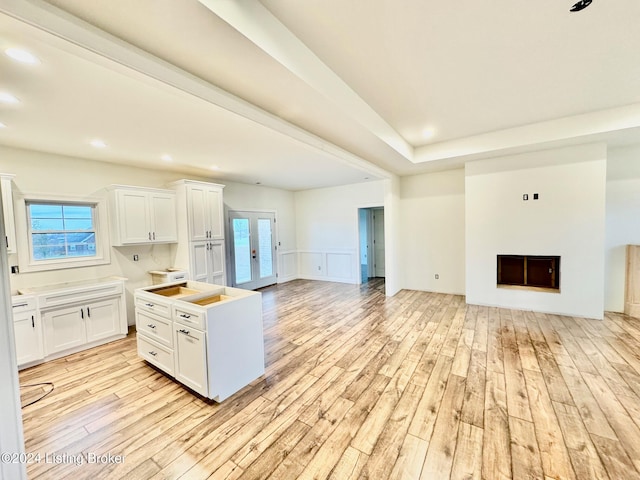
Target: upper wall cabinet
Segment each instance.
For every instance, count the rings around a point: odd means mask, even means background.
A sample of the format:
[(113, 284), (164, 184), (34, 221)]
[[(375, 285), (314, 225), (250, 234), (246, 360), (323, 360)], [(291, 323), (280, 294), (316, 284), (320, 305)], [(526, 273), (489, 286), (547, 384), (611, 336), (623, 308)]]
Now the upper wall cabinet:
[(177, 242), (176, 197), (174, 191), (148, 188), (114, 185), (109, 188), (112, 243), (115, 246), (156, 243), (172, 243)]
[(15, 253), (16, 251), (15, 224), (14, 217), (12, 191), (12, 180), (15, 175), (9, 174), (0, 174), (0, 178), (2, 194), (2, 201), (5, 230), (5, 240), (8, 252), (9, 253)]
[(187, 220), (188, 226), (189, 241), (214, 240), (224, 240), (223, 206), (223, 185), (193, 181), (186, 180), (182, 180), (173, 184), (177, 188), (179, 195), (184, 196), (186, 203)]

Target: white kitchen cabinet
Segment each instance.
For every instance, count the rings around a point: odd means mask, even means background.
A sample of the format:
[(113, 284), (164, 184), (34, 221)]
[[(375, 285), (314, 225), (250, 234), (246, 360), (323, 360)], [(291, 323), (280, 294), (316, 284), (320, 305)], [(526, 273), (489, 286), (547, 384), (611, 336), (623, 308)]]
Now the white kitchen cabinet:
[(45, 312), (42, 316), (44, 329), (45, 353), (50, 355), (77, 347), (86, 343), (86, 334), (84, 318), (81, 317), (80, 307), (75, 306), (73, 307), (61, 308)]
[(181, 180), (171, 184), (177, 194), (178, 228), (178, 242), (175, 248), (175, 265), (181, 268), (189, 269), (190, 277), (198, 281), (222, 285), (226, 284), (225, 266), (224, 227), (223, 185), (189, 180)]
[(224, 284), (224, 264), (225, 260), (224, 249), (224, 241), (216, 241), (214, 242), (191, 242), (190, 245), (190, 269), (193, 280), (207, 283), (220, 284)]
[(12, 305), (17, 362), (19, 369), (42, 360), (44, 358), (42, 338), (42, 329), (35, 302), (35, 298), (30, 296), (12, 296)]
[(45, 349), (47, 356), (79, 346), (94, 342), (117, 335), (121, 332), (120, 323), (120, 298), (113, 298), (108, 300), (92, 302), (48, 311), (43, 314), (43, 319), (45, 339)]
[(15, 175), (7, 174), (0, 174), (0, 178), (2, 194), (3, 215), (5, 227), (5, 241), (8, 253), (15, 253), (16, 251), (15, 222), (14, 217), (12, 190), (12, 180)]
[(174, 191), (115, 185), (110, 188), (110, 200), (112, 244), (116, 246), (156, 243), (171, 243), (177, 241), (176, 199)]
[(185, 191), (190, 241), (213, 240), (220, 240), (224, 238), (223, 219), (223, 197), (222, 192), (223, 186), (215, 184), (211, 184), (200, 182), (185, 182)]
[(175, 330), (175, 378), (182, 383), (203, 396), (208, 396), (207, 367), (207, 353), (205, 333), (194, 328), (175, 323), (174, 332)]
[(42, 332), (44, 352), (44, 361), (56, 358), (125, 337), (128, 331), (126, 314), (124, 279), (117, 277), (111, 277), (90, 282), (75, 282), (20, 290), (20, 293), (35, 295), (38, 308), (38, 314), (42, 321)]
[(120, 307), (120, 298), (113, 298), (106, 300), (89, 303), (81, 307), (81, 314), (84, 318), (86, 330), (86, 342), (90, 343), (119, 334), (121, 329), (120, 326), (120, 317), (119, 313)]
[[(257, 378), (264, 374), (264, 350), (261, 293), (195, 281), (169, 283), (136, 289), (135, 296), (137, 323), (138, 355), (201, 395), (220, 402), (241, 389)], [(172, 345), (167, 338), (166, 331), (170, 323), (173, 335)], [(172, 314), (166, 311), (168, 306)]]

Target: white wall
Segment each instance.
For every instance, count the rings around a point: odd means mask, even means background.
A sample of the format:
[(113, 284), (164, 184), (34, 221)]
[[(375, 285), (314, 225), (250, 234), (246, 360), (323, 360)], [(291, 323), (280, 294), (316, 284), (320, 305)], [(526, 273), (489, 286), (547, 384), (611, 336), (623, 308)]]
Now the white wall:
[[(466, 294), (468, 303), (491, 305), (597, 318), (603, 318), (604, 302), (604, 251), (606, 160), (606, 148), (602, 143), (539, 152), (468, 163), (466, 167), (465, 203), (466, 243)], [(496, 258), (497, 254), (561, 255), (561, 268), (560, 293), (524, 291), (496, 287)], [(533, 193), (539, 193), (540, 200), (532, 200)], [(521, 196), (529, 193), (529, 200), (524, 202)]]
[[(465, 176), (463, 168), (439, 173), (418, 175), (401, 178), (400, 215), (400, 268), (403, 288), (454, 294), (465, 294)], [(437, 273), (440, 279), (434, 279)]]
[[(267, 210), (276, 212), (276, 242), (279, 242), (278, 249), (278, 284), (297, 278), (297, 263), (294, 192), (255, 185), (249, 185), (230, 182), (225, 182), (224, 196), (225, 212), (225, 222), (228, 217), (228, 210)], [(227, 272), (231, 271), (228, 264)]]
[(605, 310), (619, 312), (624, 311), (625, 271), (626, 267), (625, 248), (627, 244), (640, 244), (640, 146), (636, 146), (613, 149), (609, 150), (607, 163), (606, 222), (605, 268)]
[(384, 181), (373, 181), (366, 183), (328, 188), (299, 191), (294, 193), (296, 216), (296, 233), (298, 257), (298, 274), (300, 278), (314, 279), (352, 283), (359, 283), (359, 261), (358, 208), (384, 205), (385, 196)]

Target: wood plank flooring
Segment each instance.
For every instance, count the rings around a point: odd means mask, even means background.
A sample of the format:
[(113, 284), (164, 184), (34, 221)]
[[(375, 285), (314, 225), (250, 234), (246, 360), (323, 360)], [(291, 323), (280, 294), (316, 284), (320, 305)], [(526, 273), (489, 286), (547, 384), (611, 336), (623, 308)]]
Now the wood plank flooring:
[[(20, 372), (22, 385), (53, 381), (56, 389), (38, 403), (23, 408), (26, 451), (42, 459), (27, 466), (30, 479), (382, 479), (640, 479), (640, 319), (608, 313), (604, 321), (467, 305), (463, 297), (405, 290), (390, 299), (384, 296), (384, 283), (378, 279), (361, 286), (299, 280), (262, 290), (263, 298), (267, 374), (221, 404), (204, 401), (136, 357), (135, 332), (125, 339)], [(21, 387), (23, 405), (47, 391), (49, 386)]]

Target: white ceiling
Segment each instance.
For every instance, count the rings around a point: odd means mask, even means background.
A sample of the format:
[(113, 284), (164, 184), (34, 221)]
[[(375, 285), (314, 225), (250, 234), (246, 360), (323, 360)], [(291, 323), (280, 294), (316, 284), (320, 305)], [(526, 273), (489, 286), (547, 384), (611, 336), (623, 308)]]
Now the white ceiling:
[[(28, 67), (0, 57), (0, 90), (9, 90), (23, 101), (17, 106), (0, 106), (0, 143), (15, 146), (101, 160), (172, 169), (223, 180), (262, 184), (295, 190), (384, 178), (390, 173), (405, 175), (460, 166), (468, 160), (566, 144), (602, 141), (615, 145), (640, 142), (640, 28), (640, 3), (636, 0), (597, 1), (581, 12), (570, 13), (571, 0), (538, 0), (535, 4), (509, 1), (449, 3), (430, 0), (306, 0), (298, 3), (285, 0), (91, 0), (4, 0), (0, 9), (0, 47), (19, 46), (29, 49), (41, 59), (41, 64)], [(90, 138), (103, 137), (109, 148), (97, 151), (86, 143)], [(171, 164), (158, 159), (163, 152), (172, 154)]]

